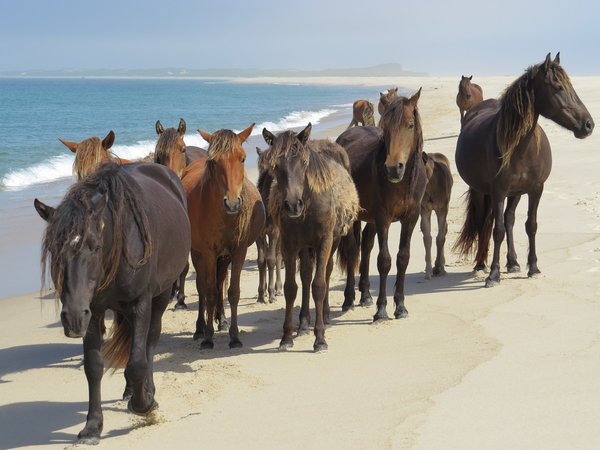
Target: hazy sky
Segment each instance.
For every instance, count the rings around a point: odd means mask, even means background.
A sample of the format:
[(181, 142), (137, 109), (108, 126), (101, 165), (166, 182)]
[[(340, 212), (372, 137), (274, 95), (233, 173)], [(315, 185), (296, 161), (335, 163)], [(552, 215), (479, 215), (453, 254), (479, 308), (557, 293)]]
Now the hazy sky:
[(343, 0), (216, 0), (212, 1), (156, 0), (0, 0), (0, 70), (61, 69), (123, 69), (179, 67), (192, 68), (288, 68), (309, 69), (359, 67), (388, 62), (398, 62), (408, 69), (437, 74), (518, 74), (530, 64), (541, 62), (547, 53), (561, 51), (561, 61), (570, 74), (600, 74), (600, 0), (499, 0), (495, 1), (449, 0)]

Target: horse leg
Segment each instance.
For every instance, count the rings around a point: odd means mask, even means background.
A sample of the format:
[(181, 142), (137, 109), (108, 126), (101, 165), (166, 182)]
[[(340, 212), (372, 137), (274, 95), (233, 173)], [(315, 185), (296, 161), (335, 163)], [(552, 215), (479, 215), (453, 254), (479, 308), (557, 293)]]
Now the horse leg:
[(217, 302), (221, 301), (218, 296), (217, 277), (216, 258), (207, 258), (202, 267), (202, 271), (197, 274), (198, 278), (202, 280), (202, 287), (206, 300), (206, 310), (207, 312), (206, 327), (204, 334), (204, 338), (200, 345), (200, 349), (210, 349), (214, 348), (214, 329), (215, 315), (217, 308)]
[(325, 339), (324, 310), (324, 303), (327, 287), (327, 269), (332, 251), (333, 241), (332, 236), (327, 236), (320, 244), (316, 253), (316, 267), (315, 276), (312, 285), (312, 292), (315, 305), (315, 328), (314, 326), (315, 341), (313, 347), (315, 352), (327, 350), (328, 346)]
[[(262, 235), (256, 240), (257, 252), (257, 262), (259, 273), (259, 279), (258, 292), (257, 303), (266, 303), (265, 298), (266, 275), (267, 267), (267, 262), (265, 256), (265, 249), (267, 246), (266, 239), (266, 235)], [(270, 273), (269, 276), (270, 279)]]
[(473, 271), (485, 271), (489, 247), (489, 241), (491, 237), (491, 232), (493, 224), (493, 214), (491, 213), (490, 196), (486, 195), (474, 190), (471, 190), (472, 200), (475, 205), (475, 219), (478, 227), (477, 236), (477, 241), (476, 264)]
[(228, 276), (228, 270), (231, 260), (229, 256), (217, 258), (217, 297), (216, 310), (215, 312), (218, 323), (217, 331), (228, 331), (229, 327), (225, 314), (225, 290), (226, 280)]
[(158, 406), (154, 399), (154, 395), (146, 389), (146, 376), (148, 371), (147, 348), (150, 326), (152, 311), (152, 299), (149, 297), (143, 297), (138, 299), (137, 304), (134, 309), (131, 332), (132, 334), (131, 347), (129, 360), (125, 369), (127, 378), (131, 381), (132, 389), (132, 396), (128, 403), (128, 409), (132, 412), (139, 415), (145, 415)]
[(276, 246), (277, 245), (275, 241), (274, 233), (269, 233), (269, 240), (267, 249), (266, 262), (268, 268), (268, 272), (269, 280), (268, 284), (269, 302), (272, 303), (276, 302), (275, 289), (275, 271), (277, 263)]
[(520, 267), (517, 261), (517, 256), (514, 244), (513, 233), (515, 218), (515, 211), (521, 197), (520, 195), (516, 196), (511, 196), (507, 198), (507, 204), (504, 216), (504, 223), (506, 231), (507, 247), (508, 247), (507, 258), (507, 273), (515, 273), (520, 272)]
[(537, 211), (543, 191), (543, 183), (538, 188), (528, 194), (528, 217), (526, 221), (526, 230), (529, 242), (528, 265), (529, 268), (528, 273), (529, 278), (541, 273), (537, 265), (536, 245), (535, 240), (537, 229)]
[(308, 248), (300, 250), (300, 274), (302, 286), (302, 303), (299, 316), (298, 335), (304, 335), (309, 333), (310, 329), (310, 297), (311, 283), (313, 275), (313, 256)]
[(186, 264), (184, 269), (180, 275), (178, 282), (174, 283), (178, 286), (176, 298), (176, 303), (173, 310), (187, 309), (187, 305), (185, 303), (185, 283), (187, 275), (189, 271), (189, 260)]
[(379, 292), (377, 300), (377, 311), (374, 317), (374, 321), (382, 320), (386, 320), (389, 318), (386, 310), (387, 303), (386, 290), (387, 277), (391, 267), (391, 258), (388, 247), (388, 240), (389, 222), (380, 220), (376, 224), (377, 234), (379, 246), (379, 253), (377, 259), (377, 266), (379, 274)]
[(206, 307), (206, 285), (208, 280), (201, 277), (202, 259), (198, 252), (192, 251), (191, 253), (192, 261), (196, 274), (196, 286), (199, 299), (198, 315), (196, 323), (196, 329), (193, 336), (193, 340), (197, 340), (205, 335), (206, 331), (206, 323), (205, 319)]
[(284, 256), (285, 271), (284, 294), (286, 302), (286, 307), (285, 318), (283, 326), (283, 335), (279, 347), (280, 351), (286, 350), (293, 347), (293, 309), (298, 287), (295, 279), (296, 267), (296, 261), (297, 253), (288, 251)]
[(424, 205), (421, 205), (420, 218), (420, 228), (423, 235), (423, 240), (425, 251), (425, 261), (426, 265), (425, 272), (425, 278), (430, 280), (433, 274), (431, 251), (432, 244), (431, 227), (431, 216), (432, 210)]
[(275, 230), (273, 233), (274, 248), (275, 256), (276, 277), (275, 286), (275, 296), (283, 295), (281, 276), (281, 271), (283, 264), (281, 250), (281, 242), (279, 230)]
[(159, 339), (162, 327), (162, 318), (170, 299), (170, 293), (167, 291), (152, 299), (152, 308), (146, 350), (147, 367), (146, 378), (146, 387), (147, 391), (154, 395), (156, 390), (153, 378), (153, 360), (155, 352), (155, 349)]
[(361, 229), (360, 228), (361, 222), (357, 220), (353, 224), (353, 228), (349, 231), (347, 235), (341, 238), (341, 243), (343, 248), (337, 249), (340, 254), (344, 253), (346, 261), (346, 285), (344, 291), (344, 301), (342, 305), (342, 311), (344, 312), (354, 308), (355, 292), (355, 273), (356, 261), (358, 257), (358, 241), (360, 238)]
[(396, 319), (404, 318), (408, 316), (408, 312), (404, 304), (404, 289), (405, 275), (410, 257), (410, 243), (412, 235), (418, 219), (418, 215), (414, 214), (401, 222), (401, 232), (399, 246), (396, 263), (397, 269), (397, 273), (395, 285), (395, 291), (394, 295), (395, 309), (394, 315)]
[(334, 264), (334, 255), (336, 251), (339, 244), (339, 238), (333, 244), (330, 255), (327, 265), (326, 272), (326, 287), (325, 294), (323, 311), (324, 317), (324, 321), (325, 325), (331, 325), (330, 316), (329, 293), (330, 280), (331, 274), (333, 270)]
[(361, 244), (359, 289), (361, 293), (361, 298), (359, 304), (364, 307), (373, 305), (373, 301), (370, 292), (369, 268), (370, 260), (370, 254), (374, 244), (375, 232), (375, 225), (367, 222), (362, 233)]
[(237, 312), (240, 295), (240, 278), (247, 251), (247, 246), (242, 245), (232, 254), (231, 267), (231, 273), (230, 284), (228, 290), (228, 298), (231, 310), (231, 323), (229, 327), (230, 342), (229, 345), (230, 348), (242, 348), (242, 343), (239, 337), (239, 331), (237, 319)]
[(492, 287), (496, 285), (500, 282), (500, 249), (505, 236), (505, 230), (503, 218), (505, 195), (500, 195), (496, 193), (492, 195), (492, 208), (494, 224), (493, 233), (494, 244), (493, 257), (489, 275), (486, 280), (486, 287)]
[(92, 317), (83, 341), (84, 365), (84, 369), (88, 385), (88, 391), (89, 397), (87, 418), (85, 427), (78, 433), (78, 444), (84, 444), (93, 445), (98, 444), (103, 426), (103, 415), (101, 405), (101, 382), (104, 370), (104, 365), (101, 353), (102, 335), (101, 329), (104, 323), (104, 311), (100, 312), (92, 312)]
[(445, 264), (445, 258), (444, 249), (446, 237), (448, 229), (447, 218), (448, 210), (448, 206), (446, 205), (436, 211), (436, 215), (438, 223), (438, 233), (436, 237), (436, 252), (437, 250), (436, 258), (433, 269), (433, 276), (446, 275)]

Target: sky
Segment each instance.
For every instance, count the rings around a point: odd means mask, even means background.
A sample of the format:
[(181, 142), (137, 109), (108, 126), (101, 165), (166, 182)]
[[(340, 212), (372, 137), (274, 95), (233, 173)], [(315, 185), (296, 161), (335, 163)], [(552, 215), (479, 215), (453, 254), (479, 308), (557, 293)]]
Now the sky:
[(530, 65), (541, 62), (548, 52), (561, 52), (561, 62), (570, 74), (583, 75), (600, 74), (600, 0), (501, 0), (492, 2), (465, 0), (298, 0), (293, 2), (285, 0), (161, 0), (0, 0), (0, 71), (16, 70), (95, 69), (210, 68), (311, 69), (362, 67), (391, 62), (403, 64), (405, 69), (443, 75), (469, 74), (488, 75), (506, 75), (520, 73)]

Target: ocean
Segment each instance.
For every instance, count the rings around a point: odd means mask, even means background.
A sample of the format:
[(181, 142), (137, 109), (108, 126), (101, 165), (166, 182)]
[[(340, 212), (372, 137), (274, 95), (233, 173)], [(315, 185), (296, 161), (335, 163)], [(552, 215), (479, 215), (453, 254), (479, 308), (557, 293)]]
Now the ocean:
[(51, 205), (56, 205), (74, 180), (72, 173), (73, 154), (59, 142), (58, 138), (73, 141), (80, 141), (91, 136), (105, 137), (109, 130), (115, 130), (116, 138), (112, 151), (117, 155), (127, 159), (141, 158), (152, 152), (156, 141), (155, 122), (159, 119), (165, 128), (176, 127), (181, 117), (187, 122), (186, 145), (205, 145), (197, 132), (199, 128), (210, 132), (223, 128), (242, 130), (252, 123), (257, 123), (246, 147), (249, 168), (256, 164), (255, 146), (265, 147), (261, 134), (263, 126), (274, 132), (303, 127), (312, 122), (314, 135), (349, 120), (352, 102), (362, 97), (376, 102), (379, 89), (373, 87), (288, 84), (249, 84), (218, 80), (126, 79), (14, 78), (0, 80), (0, 298), (40, 290), (40, 242), (44, 224), (33, 208), (33, 199), (37, 198)]

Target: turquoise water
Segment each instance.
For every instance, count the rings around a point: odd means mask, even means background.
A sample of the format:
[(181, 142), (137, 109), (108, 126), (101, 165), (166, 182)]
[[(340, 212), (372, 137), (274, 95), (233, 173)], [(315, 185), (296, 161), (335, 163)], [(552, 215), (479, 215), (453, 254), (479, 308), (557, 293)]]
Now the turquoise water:
[[(303, 127), (310, 121), (317, 133), (320, 124), (342, 113), (348, 114), (355, 99), (362, 98), (377, 99), (378, 89), (373, 87), (276, 84), (240, 84), (215, 80), (49, 79), (0, 79), (0, 297), (38, 290), (40, 286), (39, 261), (40, 236), (44, 225), (33, 209), (32, 202), (37, 197), (52, 205), (57, 204), (73, 179), (71, 175), (73, 156), (57, 139), (79, 141), (91, 136), (104, 137), (109, 130), (115, 130), (116, 139), (112, 150), (119, 156), (129, 159), (142, 158), (154, 149), (156, 136), (154, 123), (159, 119), (166, 128), (176, 126), (182, 117), (187, 121), (186, 144), (191, 145), (204, 145), (196, 130), (200, 128), (209, 131), (224, 128), (242, 130), (253, 122), (257, 124), (246, 150), (265, 145), (260, 134), (264, 126), (274, 132), (296, 127)], [(255, 163), (255, 151), (248, 151), (249, 166)]]

